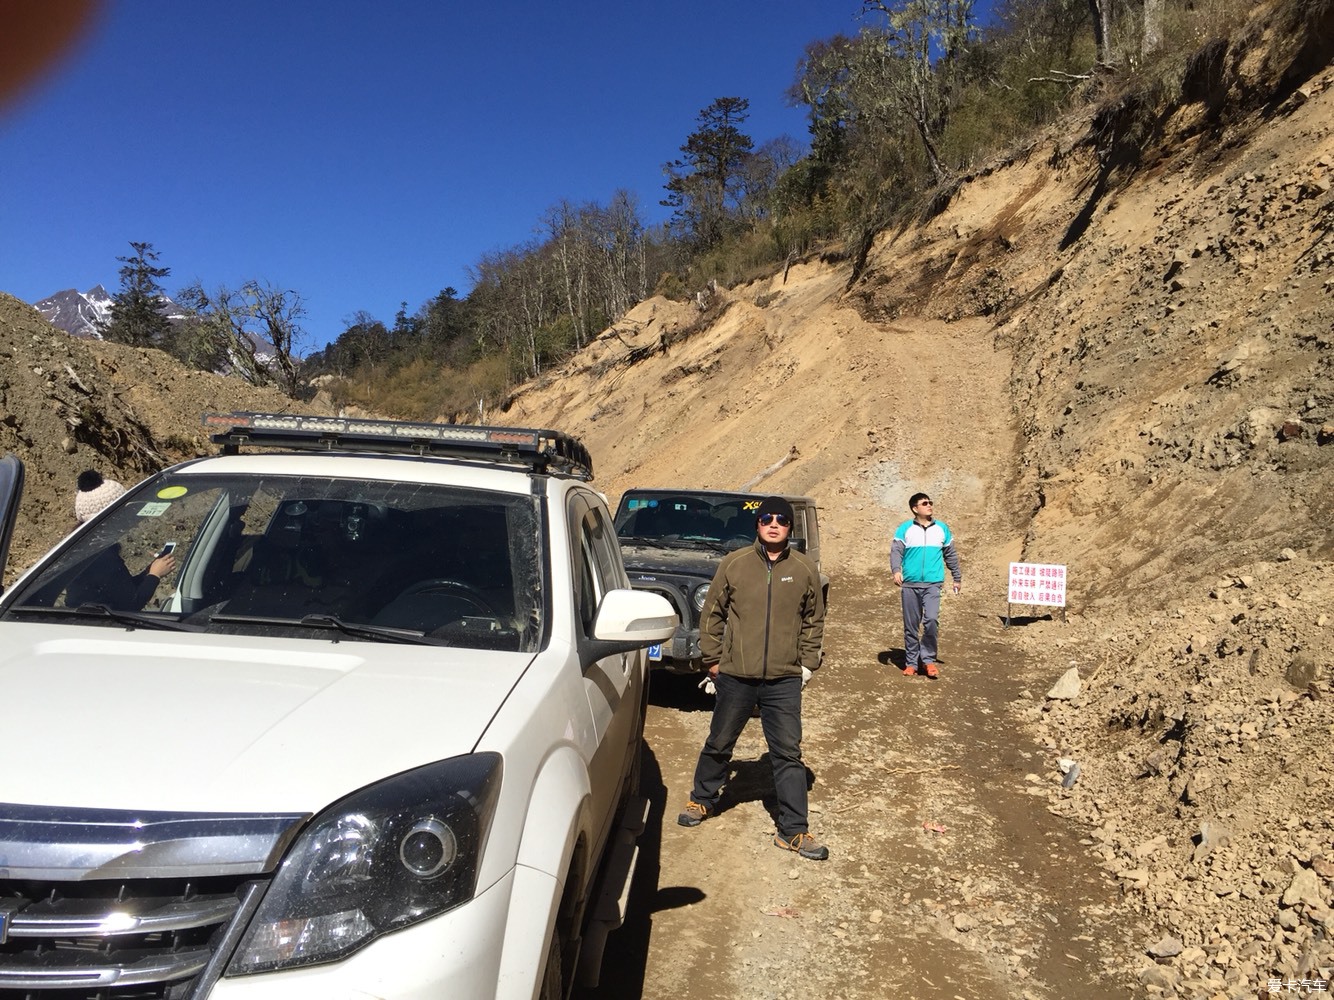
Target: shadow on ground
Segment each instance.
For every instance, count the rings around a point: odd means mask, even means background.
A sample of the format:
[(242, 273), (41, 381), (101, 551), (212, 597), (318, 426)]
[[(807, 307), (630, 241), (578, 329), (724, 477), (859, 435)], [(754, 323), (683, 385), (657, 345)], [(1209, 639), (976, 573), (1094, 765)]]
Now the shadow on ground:
[[(706, 894), (696, 886), (660, 886), (661, 868), (662, 830), (667, 811), (667, 793), (658, 759), (646, 742), (641, 748), (641, 793), (649, 800), (650, 810), (645, 830), (639, 841), (639, 855), (631, 887), (626, 923), (609, 938), (598, 987), (575, 987), (570, 1000), (643, 1000), (648, 956), (655, 913), (692, 905), (703, 900)], [(675, 822), (675, 811), (668, 819)]]

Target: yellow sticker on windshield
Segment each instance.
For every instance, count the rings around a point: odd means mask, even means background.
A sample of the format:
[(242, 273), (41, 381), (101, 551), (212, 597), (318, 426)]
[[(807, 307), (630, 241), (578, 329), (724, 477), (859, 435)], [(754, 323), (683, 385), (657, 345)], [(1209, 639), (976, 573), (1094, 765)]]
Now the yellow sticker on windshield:
[(158, 491), (157, 496), (160, 499), (170, 500), (178, 498), (185, 495), (188, 491), (187, 487), (177, 485), (166, 487)]

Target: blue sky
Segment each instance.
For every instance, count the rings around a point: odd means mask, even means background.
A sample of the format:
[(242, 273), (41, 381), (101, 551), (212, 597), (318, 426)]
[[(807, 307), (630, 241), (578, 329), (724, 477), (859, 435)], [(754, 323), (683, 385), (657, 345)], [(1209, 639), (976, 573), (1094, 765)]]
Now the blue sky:
[(210, 289), (255, 278), (295, 290), (305, 299), (310, 347), (321, 348), (361, 309), (390, 324), (402, 301), (413, 311), (447, 285), (468, 292), (468, 268), (488, 253), (532, 239), (544, 211), (561, 200), (607, 203), (618, 187), (633, 191), (650, 222), (662, 220), (662, 164), (676, 157), (700, 110), (722, 95), (749, 98), (748, 132), (758, 144), (785, 134), (806, 142), (803, 110), (786, 106), (784, 95), (807, 42), (859, 30), (859, 0), (681, 0), (660, 4), (583, 0), (494, 4), (435, 0), (352, 2), (112, 0), (62, 61), (0, 110), (0, 289), (30, 302), (66, 288), (119, 287), (117, 257), (131, 254), (130, 240), (151, 242), (172, 275), (163, 282), (169, 294), (197, 279)]

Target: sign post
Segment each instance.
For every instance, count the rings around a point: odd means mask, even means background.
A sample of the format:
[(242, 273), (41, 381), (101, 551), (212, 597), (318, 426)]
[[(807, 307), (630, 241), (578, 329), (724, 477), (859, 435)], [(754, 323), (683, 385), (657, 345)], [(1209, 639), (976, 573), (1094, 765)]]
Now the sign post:
[(1010, 606), (1014, 604), (1061, 607), (1063, 621), (1066, 602), (1066, 569), (1065, 565), (1051, 564), (1021, 563), (1011, 562), (1009, 566), (1006, 627), (1009, 627), (1011, 615)]

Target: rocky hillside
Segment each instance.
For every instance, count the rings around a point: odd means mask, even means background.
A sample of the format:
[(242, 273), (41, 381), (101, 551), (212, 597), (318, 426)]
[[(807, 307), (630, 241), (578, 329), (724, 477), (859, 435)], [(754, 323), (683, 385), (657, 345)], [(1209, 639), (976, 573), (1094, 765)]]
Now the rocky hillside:
[(274, 390), (257, 390), (235, 379), (188, 370), (163, 352), (73, 337), (48, 323), (36, 309), (0, 291), (0, 453), (14, 453), (25, 463), (25, 488), (5, 582), (75, 526), (73, 511), (74, 483), (80, 471), (92, 467), (129, 485), (168, 463), (204, 453), (208, 447), (199, 419), (204, 410), (289, 409), (293, 402)]

